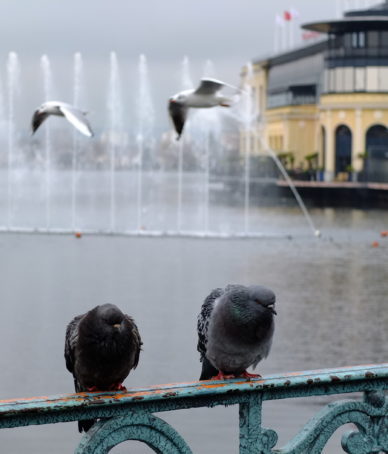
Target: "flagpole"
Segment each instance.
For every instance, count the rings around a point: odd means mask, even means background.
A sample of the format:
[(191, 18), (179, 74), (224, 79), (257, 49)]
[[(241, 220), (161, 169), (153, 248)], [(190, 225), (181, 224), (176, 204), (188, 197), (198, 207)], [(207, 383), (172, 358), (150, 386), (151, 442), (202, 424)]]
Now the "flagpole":
[(276, 21), (276, 15), (275, 18), (274, 37), (273, 50), (275, 55), (279, 53), (278, 36), (278, 25)]

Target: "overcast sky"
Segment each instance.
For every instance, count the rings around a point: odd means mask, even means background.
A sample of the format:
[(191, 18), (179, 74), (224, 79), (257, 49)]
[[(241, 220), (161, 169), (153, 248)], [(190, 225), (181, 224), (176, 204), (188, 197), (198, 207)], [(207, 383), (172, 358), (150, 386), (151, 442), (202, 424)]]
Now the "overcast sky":
[[(270, 54), (274, 47), (274, 29), (275, 15), (293, 7), (300, 13), (298, 23), (335, 17), (338, 6), (337, 0), (295, 0), (291, 3), (287, 0), (156, 0), (0, 0), (0, 48), (3, 64), (2, 77), (4, 90), (6, 90), (6, 61), (9, 50), (17, 52), (20, 57), (23, 99), (32, 105), (41, 101), (41, 79), (39, 59), (42, 54), (47, 53), (52, 65), (54, 83), (57, 88), (56, 98), (71, 100), (72, 93), (72, 65), (74, 52), (81, 51), (84, 59), (89, 101), (94, 111), (104, 105), (109, 75), (109, 51), (116, 51), (119, 59), (124, 96), (127, 104), (131, 104), (131, 98), (134, 91), (134, 74), (139, 54), (144, 53), (148, 60), (153, 97), (157, 112), (165, 109), (165, 100), (179, 89), (179, 69), (183, 58), (186, 54), (190, 60), (194, 82), (201, 77), (205, 60), (210, 59), (214, 64), (217, 78), (238, 84), (240, 67), (249, 59)], [(364, 0), (347, 2), (352, 5), (364, 5)]]

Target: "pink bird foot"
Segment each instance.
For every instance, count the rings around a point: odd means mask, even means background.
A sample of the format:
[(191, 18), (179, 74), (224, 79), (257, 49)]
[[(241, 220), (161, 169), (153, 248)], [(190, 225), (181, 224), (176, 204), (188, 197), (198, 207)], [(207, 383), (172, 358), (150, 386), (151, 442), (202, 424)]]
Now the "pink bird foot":
[(97, 392), (101, 391), (95, 386), (91, 386), (93, 387), (87, 387), (87, 391), (90, 392)]
[(236, 378), (236, 376), (232, 374), (224, 374), (223, 372), (219, 371), (219, 373), (215, 376), (210, 379), (213, 380), (223, 380), (232, 379)]
[(237, 377), (241, 378), (245, 378), (247, 379), (256, 378), (261, 378), (263, 377), (259, 374), (252, 374), (246, 371), (245, 371)]
[(117, 383), (112, 385), (111, 385), (109, 389), (113, 391), (122, 391), (126, 392), (127, 390), (127, 388), (126, 387), (121, 384), (123, 383)]

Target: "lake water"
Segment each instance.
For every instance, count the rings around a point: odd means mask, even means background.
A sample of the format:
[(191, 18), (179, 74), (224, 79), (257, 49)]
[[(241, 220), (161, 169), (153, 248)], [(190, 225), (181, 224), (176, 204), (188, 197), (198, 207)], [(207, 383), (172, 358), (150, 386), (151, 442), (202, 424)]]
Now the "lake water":
[[(312, 236), (297, 208), (266, 208), (275, 230), (292, 231), (294, 238), (212, 239), (86, 235), (79, 239), (69, 235), (4, 233), (0, 235), (1, 316), (0, 345), (0, 399), (73, 392), (73, 381), (65, 366), (63, 355), (65, 328), (71, 318), (99, 304), (112, 302), (135, 318), (145, 344), (138, 368), (130, 374), (125, 383), (128, 388), (167, 382), (190, 381), (199, 377), (200, 366), (196, 345), (196, 318), (202, 301), (211, 289), (231, 283), (259, 283), (271, 288), (276, 292), (278, 314), (273, 347), (270, 355), (256, 370), (263, 375), (299, 370), (388, 361), (388, 313), (387, 306), (388, 284), (388, 239), (380, 238), (379, 232), (388, 228), (388, 218), (384, 211), (316, 210), (311, 213), (324, 236), (318, 239)], [(238, 450), (238, 406), (225, 408), (185, 410), (159, 415), (174, 426), (189, 443), (194, 453), (235, 454)], [(80, 438), (75, 422), (0, 431), (0, 454), (72, 453)], [(322, 406), (335, 397), (291, 400), (264, 403), (264, 426), (278, 431), (281, 445), (290, 439)], [(114, 449), (114, 453), (151, 451), (137, 443), (128, 443)], [(337, 439), (324, 452), (331, 454), (342, 452)], [(380, 248), (370, 247), (374, 240), (380, 241)], [(262, 222), (271, 226), (267, 218)]]

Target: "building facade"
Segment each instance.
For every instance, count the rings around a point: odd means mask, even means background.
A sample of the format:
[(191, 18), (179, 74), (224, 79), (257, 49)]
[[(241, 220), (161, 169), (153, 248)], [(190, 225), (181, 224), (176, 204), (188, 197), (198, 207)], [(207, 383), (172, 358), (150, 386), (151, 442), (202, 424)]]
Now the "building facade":
[(331, 181), (347, 178), (350, 174), (358, 179), (372, 181), (388, 181), (388, 0), (384, 3), (366, 10), (347, 12), (343, 19), (305, 24), (304, 29), (324, 34), (325, 40), (270, 58), (254, 60), (251, 71), (246, 66), (242, 72), (243, 83), (251, 87), (254, 99), (259, 113), (259, 120), (253, 129), (242, 134), (242, 142), (252, 144), (251, 153), (260, 153), (267, 145), (280, 156), (289, 168), (322, 170), (325, 181)]

